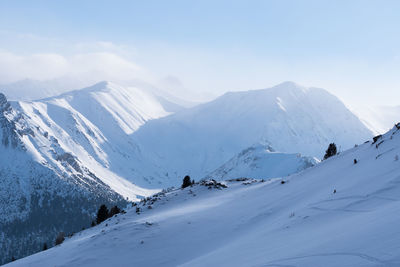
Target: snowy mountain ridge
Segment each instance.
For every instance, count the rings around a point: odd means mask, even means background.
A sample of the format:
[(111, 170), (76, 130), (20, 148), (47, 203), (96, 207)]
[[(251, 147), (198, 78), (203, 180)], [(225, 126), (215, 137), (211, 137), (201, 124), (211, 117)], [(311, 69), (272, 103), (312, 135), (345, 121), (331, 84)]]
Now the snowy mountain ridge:
[[(168, 115), (156, 98), (136, 88), (126, 88), (107, 82), (101, 82), (91, 87), (66, 93), (59, 96), (31, 102), (13, 102), (14, 108), (27, 115), (29, 123), (37, 125), (43, 130), (43, 135), (54, 136), (61, 147), (78, 158), (105, 180), (107, 184), (120, 194), (131, 199), (135, 199), (137, 195), (147, 195), (146, 191), (135, 186), (125, 179), (133, 176), (130, 168), (131, 156), (137, 148), (136, 144), (131, 141), (129, 135), (135, 131), (148, 120)], [(39, 150), (41, 154), (49, 154), (47, 147), (52, 144), (41, 144)], [(140, 183), (139, 177), (135, 182)]]
[(227, 93), (213, 101), (193, 107), (159, 119), (150, 121), (131, 135), (140, 148), (142, 158), (147, 162), (156, 167), (144, 171), (143, 175), (160, 180), (178, 179), (187, 174), (197, 177), (203, 177), (216, 169), (233, 157), (234, 155), (256, 143), (268, 143), (278, 151), (288, 153), (299, 153), (303, 155), (321, 158), (329, 143), (334, 142), (342, 149), (351, 148), (355, 144), (372, 136), (372, 132), (338, 99), (323, 89), (311, 88), (306, 88), (290, 82), (286, 82), (272, 88), (266, 89)]
[[(27, 115), (33, 124), (37, 124), (47, 132), (56, 137), (64, 149), (78, 158), (93, 170), (103, 174), (98, 177), (108, 177), (108, 184), (117, 192), (133, 200), (140, 189), (131, 186), (128, 191), (122, 180), (128, 180), (141, 188), (159, 188), (177, 185), (185, 174), (189, 174), (199, 180), (224, 164), (238, 153), (256, 143), (270, 143), (277, 151), (321, 157), (328, 144), (333, 141), (343, 148), (350, 147), (361, 140), (369, 138), (372, 134), (339, 100), (322, 89), (308, 88), (289, 82), (267, 89), (228, 93), (211, 102), (190, 108), (182, 109), (172, 114), (166, 110), (172, 109), (170, 105), (156, 96), (138, 88), (121, 86), (108, 82), (103, 82), (88, 88), (65, 93), (59, 96), (28, 102), (15, 102), (14, 107)], [(44, 148), (41, 153), (47, 153)]]
[(118, 215), (97, 226), (77, 234), (59, 246), (14, 262), (7, 266), (131, 266), (205, 266), (375, 266), (398, 266), (400, 262), (398, 250), (400, 209), (400, 182), (398, 174), (400, 170), (400, 124), (386, 134), (332, 157), (313, 167), (288, 177), (265, 180), (238, 179), (225, 182), (223, 187), (212, 181), (204, 182), (187, 188), (160, 193), (130, 209), (123, 215)]

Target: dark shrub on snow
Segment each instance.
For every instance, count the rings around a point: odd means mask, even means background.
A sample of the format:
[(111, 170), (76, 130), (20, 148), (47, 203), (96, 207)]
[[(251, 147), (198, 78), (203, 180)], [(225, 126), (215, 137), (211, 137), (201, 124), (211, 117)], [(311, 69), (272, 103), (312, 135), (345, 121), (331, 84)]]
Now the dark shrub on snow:
[(333, 156), (337, 154), (337, 148), (335, 143), (330, 143), (332, 144), (329, 144), (328, 148), (325, 153), (324, 158), (324, 159), (328, 159), (328, 158)]
[(192, 185), (191, 179), (190, 176), (188, 176), (188, 175), (184, 177), (183, 182), (181, 187), (184, 188), (188, 187), (188, 186)]

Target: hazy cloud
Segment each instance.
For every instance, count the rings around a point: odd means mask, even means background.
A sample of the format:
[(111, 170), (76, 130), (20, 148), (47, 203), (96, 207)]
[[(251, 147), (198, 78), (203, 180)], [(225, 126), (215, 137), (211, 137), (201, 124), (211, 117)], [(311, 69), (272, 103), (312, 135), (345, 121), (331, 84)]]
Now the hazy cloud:
[(83, 53), (73, 54), (68, 56), (52, 53), (45, 53), (26, 55), (17, 55), (8, 51), (0, 51), (0, 83), (8, 83), (27, 78), (41, 80), (46, 80), (58, 78), (64, 76), (77, 76), (81, 78), (86, 76), (92, 80), (97, 77), (102, 80), (128, 80), (137, 78), (141, 78), (149, 76), (145, 70), (133, 62), (115, 53), (107, 52)]

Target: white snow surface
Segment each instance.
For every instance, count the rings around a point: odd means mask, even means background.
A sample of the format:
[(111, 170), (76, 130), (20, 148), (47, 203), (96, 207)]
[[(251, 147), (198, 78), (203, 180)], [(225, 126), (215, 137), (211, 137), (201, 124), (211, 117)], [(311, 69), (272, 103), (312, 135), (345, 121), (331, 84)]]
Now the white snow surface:
[[(129, 209), (125, 215), (118, 215), (97, 226), (76, 234), (61, 245), (17, 261), (6, 266), (149, 266), (400, 266), (400, 233), (398, 225), (400, 218), (400, 160), (400, 130), (395, 128), (374, 142), (370, 141), (346, 151), (302, 172), (284, 178), (285, 183), (279, 178), (264, 181), (254, 180), (225, 182), (228, 188), (217, 188), (198, 185), (161, 194), (138, 205), (143, 210), (138, 216), (134, 208)], [(354, 164), (354, 158), (359, 162)]]
[(302, 156), (298, 153), (288, 153), (276, 152), (270, 146), (261, 144), (256, 144), (242, 151), (236, 155), (227, 162), (207, 176), (208, 179), (212, 178), (217, 180), (224, 179), (230, 179), (248, 177), (259, 179), (263, 179), (277, 177), (281, 177), (296, 173), (313, 166), (317, 164), (319, 160), (315, 158)]

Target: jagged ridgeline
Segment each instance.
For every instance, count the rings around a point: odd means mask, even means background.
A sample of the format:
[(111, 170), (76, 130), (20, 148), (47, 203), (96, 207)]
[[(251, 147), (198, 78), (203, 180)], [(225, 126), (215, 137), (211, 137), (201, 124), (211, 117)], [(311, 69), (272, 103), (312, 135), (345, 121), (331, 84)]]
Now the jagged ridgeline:
[[(0, 265), (8, 262), (13, 258), (17, 259), (42, 250), (44, 242), (50, 247), (54, 245), (55, 239), (59, 232), (64, 232), (68, 235), (90, 226), (98, 208), (102, 204), (123, 206), (127, 204), (126, 200), (103, 182), (74, 156), (59, 148), (57, 139), (44, 133), (40, 128), (26, 123), (25, 115), (13, 109), (3, 94), (0, 94), (0, 133), (1, 137), (0, 152)], [(31, 138), (40, 138), (48, 139), (51, 144), (48, 149), (52, 149), (51, 157), (45, 158), (35, 153), (37, 143), (31, 142)]]

